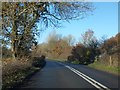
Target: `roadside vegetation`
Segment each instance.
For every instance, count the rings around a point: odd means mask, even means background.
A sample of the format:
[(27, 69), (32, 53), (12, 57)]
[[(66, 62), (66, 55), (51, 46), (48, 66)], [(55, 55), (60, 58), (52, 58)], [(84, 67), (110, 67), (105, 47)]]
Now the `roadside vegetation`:
[[(119, 52), (118, 38), (117, 38), (120, 34), (118, 34), (114, 37), (112, 37), (109, 39), (102, 38), (101, 40), (98, 40), (96, 36), (94, 35), (94, 31), (89, 29), (84, 33), (81, 36), (81, 40), (76, 45), (75, 43), (75, 39), (72, 35), (64, 36), (60, 35), (62, 34), (57, 34), (56, 31), (51, 32), (48, 37), (46, 41), (46, 43), (38, 44), (37, 37), (41, 34), (41, 30), (42, 31), (49, 27), (55, 27), (59, 28), (62, 24), (62, 22), (69, 22), (72, 20), (82, 19), (86, 17), (88, 14), (94, 10), (94, 8), (91, 3), (87, 2), (37, 2), (2, 2), (2, 13), (1, 17), (2, 25), (2, 29), (0, 38), (2, 45), (1, 44), (2, 52), (0, 52), (2, 56), (2, 67), (3, 74), (2, 72), (3, 89), (6, 88), (11, 88), (16, 86), (23, 81), (28, 76), (44, 67), (46, 63), (45, 59), (50, 59), (54, 60), (65, 61), (76, 64), (84, 64), (86, 65), (91, 64), (91, 66), (97, 68), (96, 65), (102, 67), (100, 66), (105, 65), (109, 67), (108, 69), (114, 71), (115, 71), (113, 67), (118, 68), (118, 60), (117, 56)], [(39, 24), (40, 28), (37, 28)]]
[(109, 72), (116, 74), (119, 74), (120, 73), (120, 69), (119, 62), (120, 62), (119, 59), (119, 53), (120, 55), (119, 46), (120, 48), (119, 44), (120, 34), (119, 32), (117, 35), (106, 40), (104, 42), (101, 47), (101, 54), (100, 54), (98, 59), (92, 64), (88, 65), (91, 67), (101, 70)]
[[(80, 61), (80, 64), (82, 61), (82, 64), (86, 64), (91, 67), (97, 69), (108, 72), (113, 73), (118, 75), (120, 73), (119, 60), (119, 44), (118, 40), (119, 42), (120, 33), (117, 34), (117, 35), (108, 39), (103, 38), (99, 41), (96, 42), (98, 43), (89, 44), (91, 45), (85, 48), (84, 46), (81, 46), (81, 49), (80, 46), (77, 45), (76, 48), (75, 46), (76, 52), (74, 51), (74, 54), (73, 51), (71, 52), (73, 53), (71, 59), (68, 59), (69, 62), (73, 62), (75, 59), (73, 58), (76, 58), (76, 55), (75, 53), (78, 53), (77, 56), (78, 54), (78, 59), (76, 60)], [(82, 50), (84, 51), (80, 53), (81, 50)], [(83, 56), (83, 58), (79, 58), (81, 57)], [(90, 49), (87, 49), (88, 48)]]
[(32, 58), (28, 57), (22, 57), (22, 58), (18, 60), (14, 60), (13, 58), (3, 58), (2, 65), (3, 66), (2, 69), (2, 85), (3, 83), (2, 87), (3, 89), (8, 88), (12, 88), (16, 87), (21, 84), (22, 84), (22, 82), (33, 74), (38, 71), (45, 66), (46, 62), (44, 57), (42, 56), (40, 57), (36, 57)]
[[(44, 53), (39, 51), (43, 50), (46, 45), (45, 44), (39, 45), (38, 46), (37, 37), (40, 35), (41, 31), (42, 31), (49, 27), (60, 27), (62, 22), (80, 19), (84, 17), (86, 17), (87, 13), (93, 11), (93, 7), (91, 3), (73, 2), (2, 2), (2, 9), (1, 22), (2, 20), (1, 34), (0, 38), (2, 45), (1, 44), (2, 53), (1, 51), (3, 68), (2, 78), (3, 83), (2, 87), (4, 88), (2, 89), (14, 87), (15, 86), (21, 82), (28, 76), (30, 75), (37, 70), (43, 68), (46, 62), (45, 61), (46, 53), (51, 51), (52, 48), (53, 52), (51, 52), (50, 56), (46, 57), (53, 57), (51, 56), (55, 54), (55, 58), (56, 58), (61, 55), (66, 56), (65, 54), (69, 53), (69, 51), (66, 51), (66, 53), (62, 54), (63, 49), (67, 48), (67, 50), (71, 50), (71, 46), (67, 45), (66, 41), (62, 42), (61, 41), (57, 42), (57, 43), (50, 40), (47, 40), (52, 43), (50, 43), (50, 47), (46, 46), (50, 49), (46, 49)], [(53, 43), (54, 44), (56, 43), (56, 47), (53, 47)], [(38, 23), (40, 27), (39, 29), (38, 27)], [(62, 44), (64, 44), (64, 48), (63, 46)], [(59, 38), (58, 36), (57, 39)], [(62, 51), (59, 50), (61, 49)]]
[(98, 40), (96, 36), (94, 35), (94, 31), (89, 29), (86, 32), (81, 35), (80, 42), (79, 41), (76, 45), (75, 43), (75, 39), (72, 35), (64, 36), (61, 35), (56, 33), (56, 31), (52, 31), (48, 36), (47, 42), (42, 44), (39, 44), (38, 47), (38, 52), (43, 54), (47, 56), (48, 58), (48, 59), (60, 61), (66, 61), (70, 63), (77, 64), (82, 64), (87, 65), (94, 68), (99, 69), (106, 71), (108, 71), (114, 73), (118, 73), (119, 69), (119, 64), (118, 66), (119, 58), (118, 60), (119, 50), (119, 45), (118, 40), (120, 36), (120, 34), (119, 32), (116, 36), (106, 39), (108, 38), (102, 37), (102, 38)]
[(58, 60), (66, 60), (68, 55), (70, 55), (72, 47), (72, 46), (74, 43), (74, 37), (71, 35), (64, 37), (62, 37), (62, 35), (56, 33), (55, 29), (54, 31), (53, 31), (49, 34), (47, 38), (46, 43), (39, 44), (38, 47), (37, 52), (46, 56), (47, 57), (49, 58), (47, 59)]
[(91, 64), (87, 65), (95, 69), (101, 70), (107, 72), (117, 75), (119, 75), (120, 71), (120, 67), (116, 67), (108, 65), (106, 65), (103, 63), (101, 63), (97, 61), (98, 62), (95, 62)]

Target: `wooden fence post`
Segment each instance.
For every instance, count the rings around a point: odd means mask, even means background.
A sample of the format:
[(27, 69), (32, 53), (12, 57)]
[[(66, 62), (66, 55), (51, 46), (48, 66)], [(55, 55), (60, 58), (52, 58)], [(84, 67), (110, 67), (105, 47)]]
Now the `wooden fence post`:
[(111, 55), (109, 61), (110, 59), (110, 65), (111, 67), (112, 63)]

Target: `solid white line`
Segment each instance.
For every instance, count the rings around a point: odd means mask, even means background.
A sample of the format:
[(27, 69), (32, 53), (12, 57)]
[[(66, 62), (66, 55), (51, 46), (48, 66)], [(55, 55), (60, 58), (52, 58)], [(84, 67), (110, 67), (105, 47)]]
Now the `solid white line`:
[[(80, 72), (81, 72), (67, 65), (65, 65), (61, 63), (58, 64), (64, 65), (64, 66), (75, 73), (79, 76), (86, 80), (86, 81), (93, 85), (94, 87), (98, 88), (99, 90), (103, 90), (106, 89), (106, 90), (111, 90), (107, 87), (102, 84), (94, 80), (95, 80)], [(104, 89), (101, 89), (104, 88)], [(101, 88), (101, 87), (103, 87)]]
[[(91, 84), (97, 88), (98, 88), (98, 89), (103, 90), (102, 88), (107, 89), (107, 90), (111, 90), (109, 88), (101, 84), (100, 83), (89, 77), (88, 76), (82, 73), (81, 72), (71, 67), (66, 65), (64, 66), (66, 67), (87, 81)], [(102, 86), (100, 87), (100, 86)], [(101, 87), (103, 87), (101, 88)], [(91, 81), (90, 81), (91, 80)]]
[(98, 86), (92, 82), (88, 80), (88, 79), (84, 77), (80, 74), (72, 69), (66, 66), (64, 67), (66, 67), (81, 77), (91, 84), (97, 88), (101, 90), (104, 90), (102, 89)]
[(74, 70), (80, 74), (84, 75), (83, 76), (96, 83), (100, 86), (104, 88), (108, 88), (107, 87), (98, 82), (84, 74), (77, 70), (76, 71), (73, 67), (73, 71)]

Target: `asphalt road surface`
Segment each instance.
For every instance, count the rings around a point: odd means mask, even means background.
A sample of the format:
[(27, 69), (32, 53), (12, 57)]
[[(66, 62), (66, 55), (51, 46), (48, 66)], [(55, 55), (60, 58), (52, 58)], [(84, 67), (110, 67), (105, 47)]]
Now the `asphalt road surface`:
[(108, 73), (96, 70), (84, 65), (76, 65), (67, 63), (63, 63), (54, 61), (50, 61), (48, 60), (45, 67), (41, 70), (38, 72), (28, 80), (22, 85), (21, 84), (20, 88), (90, 88), (98, 90), (108, 90), (112, 88), (118, 88), (118, 76)]

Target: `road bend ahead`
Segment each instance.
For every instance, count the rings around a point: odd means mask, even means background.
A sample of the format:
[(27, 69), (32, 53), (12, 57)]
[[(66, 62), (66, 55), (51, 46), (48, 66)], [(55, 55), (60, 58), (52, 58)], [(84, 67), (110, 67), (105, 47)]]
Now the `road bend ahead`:
[(53, 61), (47, 61), (46, 65), (42, 70), (38, 72), (28, 80), (25, 82), (24, 83), (24, 84), (19, 87), (22, 88), (100, 88), (104, 90), (103, 88), (105, 88), (109, 90), (111, 88), (118, 88), (118, 77), (107, 73), (95, 70), (83, 65), (74, 65), (66, 63), (61, 63)]

